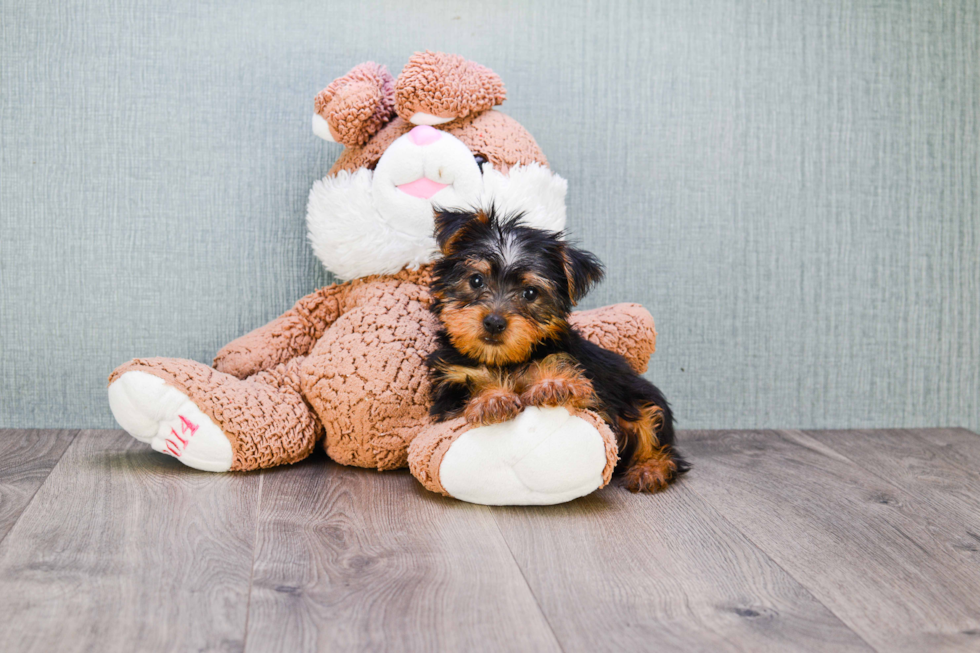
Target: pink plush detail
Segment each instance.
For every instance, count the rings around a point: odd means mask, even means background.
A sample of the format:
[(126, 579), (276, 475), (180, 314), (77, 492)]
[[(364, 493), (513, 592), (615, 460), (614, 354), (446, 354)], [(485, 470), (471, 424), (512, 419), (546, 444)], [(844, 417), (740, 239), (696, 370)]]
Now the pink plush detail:
[(409, 133), (411, 139), (417, 146), (424, 146), (439, 140), (442, 136), (441, 132), (430, 126), (426, 125), (420, 125), (413, 128)]
[(394, 79), (385, 67), (371, 62), (357, 65), (343, 77), (336, 79), (315, 97), (315, 110), (328, 124), (332, 136), (339, 142), (349, 147), (364, 145), (386, 123), (394, 117)]
[(428, 199), (448, 185), (436, 182), (425, 177), (423, 177), (413, 182), (397, 186), (398, 189), (412, 196), (424, 199)]
[(444, 118), (461, 118), (473, 113), (486, 111), (503, 102), (506, 97), (506, 91), (500, 77), (489, 69), (457, 55), (427, 51), (414, 54), (403, 69), (395, 84), (396, 113), (407, 122), (417, 111)]

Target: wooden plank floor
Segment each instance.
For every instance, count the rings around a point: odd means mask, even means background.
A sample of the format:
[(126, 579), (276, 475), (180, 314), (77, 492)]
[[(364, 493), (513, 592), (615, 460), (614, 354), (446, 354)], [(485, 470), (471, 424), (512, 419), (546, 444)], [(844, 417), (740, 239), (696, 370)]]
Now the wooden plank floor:
[(295, 466), (247, 474), (209, 474), (190, 470), (117, 431), (0, 431), (0, 651), (132, 651), (185, 650), (270, 651), (798, 651), (980, 651), (980, 436), (961, 429), (922, 430), (681, 432), (679, 438), (696, 468), (676, 486), (657, 496), (635, 496), (614, 486), (561, 507), (497, 508), (470, 505), (427, 493), (404, 471), (384, 473), (339, 467), (320, 454)]

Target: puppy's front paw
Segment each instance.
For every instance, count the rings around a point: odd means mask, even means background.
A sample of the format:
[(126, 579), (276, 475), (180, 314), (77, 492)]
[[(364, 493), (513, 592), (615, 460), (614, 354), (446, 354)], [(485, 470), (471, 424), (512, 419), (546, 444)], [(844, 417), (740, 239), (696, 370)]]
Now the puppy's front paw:
[(594, 393), (591, 383), (587, 379), (580, 377), (548, 377), (537, 381), (525, 390), (521, 397), (523, 405), (548, 407), (567, 406), (585, 409), (593, 405)]
[(520, 397), (512, 391), (501, 388), (496, 388), (483, 391), (472, 398), (467, 405), (464, 414), (467, 421), (472, 424), (487, 425), (511, 420), (519, 414), (523, 407)]

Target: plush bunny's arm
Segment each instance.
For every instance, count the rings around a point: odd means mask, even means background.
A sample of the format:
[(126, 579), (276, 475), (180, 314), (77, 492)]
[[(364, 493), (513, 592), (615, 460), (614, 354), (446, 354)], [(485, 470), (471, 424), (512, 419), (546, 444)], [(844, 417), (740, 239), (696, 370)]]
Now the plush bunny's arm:
[(217, 370), (243, 379), (261, 371), (273, 368), (298, 356), (306, 355), (328, 327), (344, 312), (350, 283), (330, 285), (302, 298), (287, 312), (265, 325), (231, 342), (221, 349), (215, 357), (213, 365)]
[(653, 318), (647, 310), (638, 304), (630, 303), (622, 303), (584, 311), (573, 313), (570, 319), (571, 325), (590, 341), (625, 357), (633, 369), (640, 373), (646, 372), (650, 355), (655, 351), (656, 335)]

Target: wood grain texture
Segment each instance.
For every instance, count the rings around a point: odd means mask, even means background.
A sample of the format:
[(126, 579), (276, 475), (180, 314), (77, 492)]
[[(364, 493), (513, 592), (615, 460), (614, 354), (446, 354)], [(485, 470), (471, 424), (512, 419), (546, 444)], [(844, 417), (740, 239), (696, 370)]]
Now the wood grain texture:
[(487, 508), (458, 502), (425, 492), (406, 471), (383, 473), (339, 466), (322, 458), (264, 473), (246, 651), (354, 650), (443, 651), (560, 650)]
[(0, 543), (2, 541), (47, 477), (77, 433), (73, 431), (6, 430), (0, 428)]
[(494, 508), (494, 515), (564, 651), (821, 651), (870, 651), (870, 647), (688, 487), (689, 477), (663, 494), (637, 496), (615, 486), (572, 503), (552, 508)]
[(913, 436), (923, 441), (929, 450), (940, 452), (944, 460), (973, 473), (980, 473), (980, 449), (977, 444), (980, 439), (978, 434), (963, 428), (936, 428), (934, 429), (915, 429), (907, 431)]
[[(688, 433), (683, 442), (699, 470), (691, 487), (864, 639), (882, 651), (975, 651), (980, 645), (980, 569), (975, 551), (963, 547), (963, 531), (977, 521), (976, 513), (967, 524), (956, 523), (969, 512), (961, 508), (953, 515), (941, 509), (936, 489), (923, 496), (924, 484), (917, 488), (908, 482), (909, 470), (900, 463), (873, 463), (855, 450), (857, 462), (838, 450), (834, 444), (863, 435), (853, 431), (829, 441), (798, 431)], [(882, 456), (913, 458), (889, 432), (874, 434), (878, 442), (867, 447), (885, 447)]]
[(866, 431), (813, 431), (806, 434), (842, 454), (862, 468), (904, 491), (914, 503), (901, 506), (901, 510), (918, 515), (925, 519), (934, 533), (970, 565), (980, 564), (980, 436), (962, 429), (928, 429), (908, 430), (891, 429)]
[(241, 650), (244, 637), (252, 551), (260, 478), (256, 475), (220, 475), (195, 472), (160, 454), (156, 454), (123, 432), (81, 431), (0, 547), (0, 611), (5, 625), (0, 629), (0, 651), (82, 651)]
[(205, 474), (186, 468), (120, 432), (32, 432), (0, 440), (0, 490), (12, 481), (23, 504), (24, 487), (41, 484), (0, 545), (0, 651), (326, 650), (743, 651), (977, 651), (980, 645), (980, 436), (961, 429), (838, 431), (681, 432), (679, 439), (696, 468), (678, 484), (663, 494), (636, 496), (614, 486), (572, 503), (546, 508), (485, 508), (426, 493), (405, 471), (390, 473), (339, 467), (320, 454), (302, 463), (257, 474)]

